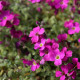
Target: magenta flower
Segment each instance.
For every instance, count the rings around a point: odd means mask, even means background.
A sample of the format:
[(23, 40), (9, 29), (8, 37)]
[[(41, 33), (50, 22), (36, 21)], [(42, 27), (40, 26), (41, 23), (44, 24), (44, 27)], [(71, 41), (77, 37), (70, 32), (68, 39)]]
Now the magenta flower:
[(70, 28), (69, 27), (68, 34), (70, 34), (79, 33), (80, 29), (79, 24), (78, 22), (75, 22), (73, 26)]
[(14, 28), (11, 28), (10, 32), (12, 37), (16, 38), (20, 38), (23, 34), (22, 31), (18, 30), (17, 32)]
[(27, 59), (22, 59), (24, 64), (28, 64), (26, 65), (31, 66), (31, 70), (34, 71), (40, 67), (39, 63), (37, 63), (33, 58), (32, 61), (26, 60)]
[(64, 26), (68, 28), (69, 30), (68, 29), (68, 34), (70, 34), (79, 33), (80, 29), (80, 26), (79, 28), (80, 24), (77, 22), (72, 21), (74, 20), (69, 20), (71, 21), (66, 21), (64, 24)]
[(46, 47), (45, 48), (44, 50), (40, 50), (39, 52), (41, 57), (42, 56), (43, 56), (42, 60), (47, 61), (52, 61), (50, 57), (50, 54), (52, 54), (52, 48), (51, 50)]
[(30, 38), (26, 35), (23, 35), (21, 38), (22, 43), (23, 42), (27, 42), (29, 39)]
[(78, 62), (78, 58), (73, 58), (72, 61), (75, 67), (76, 65), (78, 70), (79, 68), (80, 70), (80, 62)]
[(39, 38), (39, 36), (43, 34), (45, 32), (44, 28), (39, 29), (41, 28), (39, 26), (35, 28), (34, 27), (33, 31), (30, 32), (29, 37), (33, 37), (31, 39), (32, 43), (37, 42), (38, 42)]
[(45, 62), (44, 58), (42, 58), (40, 62), (41, 65), (42, 63), (42, 66)]
[(2, 7), (9, 5), (6, 1), (0, 1), (0, 11), (4, 8)]
[(39, 50), (43, 50), (45, 47), (45, 42), (46, 40), (45, 39), (41, 39), (41, 42), (36, 42), (38, 43), (34, 44), (34, 49), (38, 49), (39, 47)]
[(77, 69), (80, 69), (80, 62), (77, 62)]
[(42, 0), (28, 0), (33, 3), (37, 3), (41, 1)]
[(61, 3), (61, 9), (66, 9), (68, 6), (69, 0), (61, 0), (63, 1), (59, 3)]
[(62, 42), (67, 39), (67, 34), (65, 32), (64, 34), (60, 34), (57, 36), (59, 44), (61, 42)]
[(72, 79), (75, 79), (76, 77), (76, 70), (75, 72), (74, 70), (70, 72), (69, 75), (70, 77), (71, 75)]
[(12, 24), (18, 26), (20, 21), (18, 18), (19, 15), (17, 14), (12, 13), (13, 16), (14, 14), (14, 17), (11, 21)]
[(42, 56), (43, 56), (49, 53), (51, 51), (49, 49), (45, 47), (45, 48), (46, 49), (42, 50), (39, 51), (41, 57)]
[(68, 52), (66, 47), (62, 47), (64, 48), (60, 51), (66, 54), (65, 55), (63, 59), (63, 61), (67, 61), (69, 57), (72, 57), (72, 51), (70, 50), (68, 50)]
[(78, 58), (72, 58), (73, 65), (74, 63), (76, 65), (78, 61)]
[(53, 60), (55, 65), (57, 66), (62, 64), (62, 59), (64, 58), (65, 54), (64, 53), (59, 51), (59, 49), (56, 50), (52, 53), (50, 57), (51, 57), (51, 60)]
[(48, 38), (46, 41), (45, 47), (47, 47), (50, 51), (51, 49), (55, 50), (59, 48), (59, 45), (55, 39), (52, 39), (52, 40)]
[(62, 8), (61, 9), (63, 10), (67, 8), (68, 6), (69, 0), (54, 0), (53, 5), (56, 9)]
[(71, 28), (73, 25), (74, 20), (72, 20), (70, 19), (69, 21), (65, 21), (64, 25), (66, 29), (67, 28)]
[[(62, 71), (56, 71), (55, 75), (56, 77), (60, 77), (60, 80), (67, 80), (72, 78), (73, 79), (77, 78), (76, 77), (76, 71), (72, 70), (70, 69), (72, 69), (74, 68), (72, 67), (73, 68), (69, 69), (72, 65), (68, 64), (70, 65), (62, 65), (61, 68)], [(71, 70), (70, 72), (69, 70), (70, 70)]]
[(78, 40), (79, 44), (80, 42), (80, 37)]
[(60, 77), (60, 80), (65, 80), (66, 78), (67, 73), (68, 75), (68, 69), (66, 65), (62, 65), (61, 68), (62, 72), (60, 71), (56, 71), (55, 75), (56, 77)]
[(35, 63), (37, 62), (33, 59), (33, 63), (31, 67), (31, 70), (34, 71), (40, 67), (39, 63)]
[(4, 9), (3, 8), (2, 1), (0, 1), (0, 10)]
[(0, 26), (3, 26), (1, 27), (6, 26), (7, 21), (11, 21), (13, 19), (14, 15), (10, 14), (10, 11), (8, 10), (4, 11), (2, 11), (0, 15)]

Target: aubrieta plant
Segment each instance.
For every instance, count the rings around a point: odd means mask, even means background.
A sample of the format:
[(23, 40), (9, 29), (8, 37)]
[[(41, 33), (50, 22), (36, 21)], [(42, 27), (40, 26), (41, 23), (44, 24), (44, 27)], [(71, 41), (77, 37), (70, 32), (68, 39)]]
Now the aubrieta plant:
[[(64, 26), (66, 30), (67, 28), (67, 32), (59, 34), (59, 35), (55, 37), (58, 39), (53, 38), (53, 39), (48, 38), (47, 34), (46, 33), (46, 29), (44, 29), (42, 25), (38, 24), (38, 22), (36, 22), (37, 26), (38, 27), (33, 28), (32, 32), (31, 30), (29, 36), (27, 36), (27, 34), (22, 32), (21, 30), (16, 30), (16, 27), (14, 26), (18, 26), (20, 22), (19, 18), (18, 20), (19, 15), (14, 13), (7, 9), (5, 8), (9, 6), (9, 3), (8, 3), (4, 1), (0, 1), (0, 25), (1, 27), (5, 27), (10, 28), (10, 32), (11, 38), (16, 38), (19, 40), (16, 43), (16, 48), (18, 48), (21, 44), (22, 42), (26, 47), (25, 42), (30, 41), (33, 46), (34, 50), (37, 50), (39, 54), (38, 55), (40, 59), (37, 60), (32, 58), (31, 60), (27, 59), (20, 59), (22, 60), (24, 65), (26, 66), (28, 66), (26, 65), (31, 66), (31, 70), (34, 71), (35, 71), (41, 67), (39, 66), (43, 66), (47, 64), (46, 63), (50, 62), (57, 68), (59, 68), (55, 70), (55, 76), (56, 78), (59, 77), (59, 80), (70, 80), (74, 79), (76, 80), (77, 74), (79, 72), (80, 68), (80, 63), (78, 58), (73, 55), (73, 50), (70, 49), (70, 42), (69, 45), (67, 40), (68, 36), (75, 34), (80, 34), (80, 24), (74, 20), (73, 19), (69, 19), (69, 20), (64, 22)], [(29, 1), (36, 4), (36, 3), (41, 4), (45, 3), (49, 5), (50, 7), (56, 11), (57, 11), (61, 10), (62, 12), (67, 8), (70, 1), (71, 0), (27, 0)], [(76, 12), (75, 11), (76, 8), (75, 5), (78, 6), (77, 2), (75, 1), (77, 0), (74, 0), (74, 4), (72, 8), (71, 7), (72, 12)], [(79, 44), (80, 46), (80, 37), (77, 41)], [(40, 8), (38, 8), (39, 13), (40, 12)], [(71, 63), (70, 61), (71, 59)]]

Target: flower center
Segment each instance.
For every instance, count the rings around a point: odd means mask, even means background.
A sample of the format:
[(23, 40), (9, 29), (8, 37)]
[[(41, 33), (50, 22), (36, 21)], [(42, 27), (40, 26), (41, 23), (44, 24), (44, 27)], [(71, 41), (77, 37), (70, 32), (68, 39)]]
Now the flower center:
[(3, 17), (3, 20), (7, 19), (7, 17)]
[(41, 47), (44, 45), (41, 43), (40, 46)]
[(48, 54), (48, 51), (45, 51), (45, 54)]
[(63, 0), (59, 3), (62, 4), (63, 4)]
[(70, 76), (68, 72), (67, 75), (68, 76)]
[(56, 59), (59, 59), (61, 57), (58, 55), (57, 54)]
[(39, 35), (37, 31), (36, 36), (38, 36)]
[(72, 30), (75, 30), (75, 27), (73, 27)]
[(35, 61), (34, 63), (33, 61), (33, 65), (36, 65)]

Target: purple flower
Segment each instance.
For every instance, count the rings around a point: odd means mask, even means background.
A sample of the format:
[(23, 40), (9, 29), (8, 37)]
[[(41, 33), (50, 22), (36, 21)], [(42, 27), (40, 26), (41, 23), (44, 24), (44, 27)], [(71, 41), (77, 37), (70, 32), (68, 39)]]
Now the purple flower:
[(0, 26), (3, 26), (1, 27), (6, 26), (7, 21), (11, 21), (14, 17), (15, 16), (11, 14), (9, 10), (5, 10), (7, 11), (1, 11), (0, 18)]
[(43, 50), (45, 47), (45, 42), (46, 40), (45, 39), (41, 39), (41, 42), (36, 42), (38, 43), (34, 44), (34, 49), (38, 49), (39, 47), (39, 50)]
[(67, 34), (65, 32), (64, 34), (60, 34), (57, 36), (59, 44), (61, 42), (62, 42), (67, 39)]
[(68, 50), (68, 52), (66, 47), (62, 47), (64, 48), (60, 51), (63, 52), (65, 55), (63, 59), (63, 61), (67, 61), (69, 57), (72, 57), (72, 51), (70, 50)]
[(77, 22), (72, 21), (74, 20), (68, 20), (70, 21), (66, 21), (64, 24), (64, 26), (68, 28), (69, 30), (68, 29), (68, 34), (70, 34), (70, 35), (75, 33), (79, 33), (80, 29), (79, 25), (80, 27), (80, 24)]
[(0, 1), (0, 10), (4, 9), (3, 8), (2, 1)]
[(42, 0), (28, 0), (33, 3), (37, 3), (41, 1)]
[(0, 11), (4, 8), (2, 7), (9, 5), (6, 1), (0, 1)]
[(41, 28), (39, 26), (35, 28), (34, 27), (33, 31), (30, 32), (29, 37), (33, 37), (31, 39), (32, 43), (37, 42), (38, 42), (39, 38), (39, 36), (43, 34), (45, 32), (44, 28), (39, 29)]
[(34, 71), (40, 67), (39, 63), (37, 63), (33, 58), (32, 61), (26, 60), (27, 59), (22, 59), (24, 64), (28, 64), (26, 65), (31, 66), (31, 70)]
[(60, 71), (56, 71), (55, 75), (56, 77), (60, 77), (60, 80), (65, 80), (66, 78), (67, 73), (68, 75), (68, 69), (66, 65), (62, 65), (61, 68), (62, 72)]
[(62, 59), (64, 58), (65, 54), (64, 53), (59, 51), (59, 49), (55, 50), (51, 55), (51, 59), (55, 62), (53, 63), (57, 66), (62, 64)]
[(21, 38), (22, 43), (23, 42), (27, 42), (29, 39), (30, 38), (26, 35), (23, 35)]
[(79, 44), (80, 42), (80, 37), (78, 40)]
[(20, 38), (23, 34), (22, 31), (18, 30), (17, 32), (14, 28), (11, 28), (10, 32), (12, 36), (12, 37), (16, 38)]
[(80, 62), (77, 62), (77, 69), (80, 69)]
[(67, 8), (68, 6), (69, 0), (53, 0), (55, 1), (51, 4), (57, 9), (61, 8), (63, 10)]

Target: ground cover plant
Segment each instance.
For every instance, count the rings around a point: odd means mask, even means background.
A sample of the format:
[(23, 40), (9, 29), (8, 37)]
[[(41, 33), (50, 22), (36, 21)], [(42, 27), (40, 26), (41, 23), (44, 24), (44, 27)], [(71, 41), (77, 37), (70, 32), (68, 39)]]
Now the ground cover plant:
[(80, 80), (80, 1), (78, 0), (0, 0), (0, 80)]

